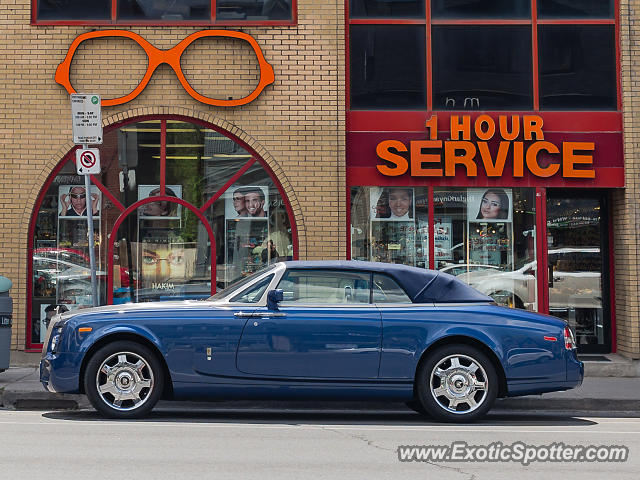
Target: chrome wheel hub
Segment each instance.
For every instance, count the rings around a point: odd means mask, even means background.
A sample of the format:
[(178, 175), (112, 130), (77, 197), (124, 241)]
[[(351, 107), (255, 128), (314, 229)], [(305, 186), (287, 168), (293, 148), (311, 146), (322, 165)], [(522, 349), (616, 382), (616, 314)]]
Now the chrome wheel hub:
[(464, 355), (451, 355), (438, 362), (430, 374), (430, 390), (433, 397), (442, 408), (451, 413), (460, 414), (470, 413), (480, 407), (484, 402), (487, 396), (488, 379), (485, 371), (479, 363), (471, 357)]
[(114, 409), (123, 411), (134, 410), (144, 404), (153, 388), (154, 382), (153, 372), (145, 359), (132, 352), (119, 352), (106, 359), (101, 365), (96, 376), (96, 387), (101, 400)]

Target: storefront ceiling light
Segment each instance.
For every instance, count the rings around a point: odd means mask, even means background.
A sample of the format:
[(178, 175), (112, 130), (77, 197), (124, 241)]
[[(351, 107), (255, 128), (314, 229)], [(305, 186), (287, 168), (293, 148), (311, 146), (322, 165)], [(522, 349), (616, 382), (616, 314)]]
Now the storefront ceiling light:
[(162, 130), (159, 128), (122, 128), (121, 131), (126, 132), (145, 132), (158, 133)]
[[(195, 147), (200, 148), (204, 147), (204, 144), (167, 144), (166, 147), (169, 148), (193, 148)], [(161, 144), (140, 144), (137, 146), (142, 147), (150, 148), (155, 147), (160, 148)]]
[[(248, 159), (251, 158), (251, 155), (241, 154), (217, 154), (212, 156), (177, 156), (167, 155), (165, 159), (174, 159), (195, 160), (200, 159), (204, 160), (208, 160), (216, 158), (221, 159), (240, 158), (244, 158)], [(154, 159), (159, 159), (161, 158), (158, 154), (151, 157)]]

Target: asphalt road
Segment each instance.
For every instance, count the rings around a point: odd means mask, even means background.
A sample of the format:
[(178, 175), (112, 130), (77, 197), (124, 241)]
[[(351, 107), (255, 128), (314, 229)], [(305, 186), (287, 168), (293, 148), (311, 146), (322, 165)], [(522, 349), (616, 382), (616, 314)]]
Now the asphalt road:
[[(180, 410), (162, 409), (143, 421), (106, 421), (90, 410), (57, 412), (0, 410), (0, 467), (1, 477), (14, 480), (40, 477), (68, 479), (205, 479), (348, 479), (401, 478), (474, 480), (489, 479), (604, 479), (614, 474), (616, 480), (637, 479), (640, 468), (640, 418), (590, 418), (561, 414), (547, 415), (531, 413), (493, 413), (482, 422), (470, 425), (452, 425), (432, 423), (413, 413), (374, 412), (255, 411), (251, 410)], [(630, 450), (627, 462), (572, 463), (566, 462), (535, 462), (527, 466), (517, 462), (399, 462), (398, 445), (445, 445), (462, 440), (476, 446), (500, 442), (506, 446), (518, 441), (534, 446), (561, 442), (566, 445), (624, 445)]]

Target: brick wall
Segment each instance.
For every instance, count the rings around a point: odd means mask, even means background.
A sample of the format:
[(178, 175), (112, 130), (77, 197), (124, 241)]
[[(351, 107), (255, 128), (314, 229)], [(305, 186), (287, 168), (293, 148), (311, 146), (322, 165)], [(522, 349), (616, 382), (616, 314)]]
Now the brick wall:
[[(298, 0), (298, 25), (294, 27), (246, 27), (241, 30), (255, 37), (275, 70), (276, 80), (253, 103), (241, 107), (227, 108), (213, 107), (197, 102), (182, 89), (173, 71), (166, 65), (160, 66), (141, 95), (125, 105), (103, 108), (104, 125), (127, 118), (148, 114), (179, 114), (202, 119), (230, 130), (260, 153), (280, 180), (293, 207), (299, 238), (300, 259), (345, 258), (344, 162), (344, 72), (345, 56), (343, 0)], [(0, 248), (1, 273), (13, 280), (14, 322), (12, 349), (23, 349), (26, 341), (27, 254), (28, 222), (41, 187), (54, 167), (72, 146), (69, 99), (66, 91), (54, 82), (54, 73), (74, 38), (94, 27), (68, 26), (29, 26), (31, 0), (4, 0), (0, 5), (0, 53), (4, 83), (0, 98), (0, 225), (3, 233)], [(77, 89), (109, 95), (125, 95), (136, 85), (146, 69), (146, 55), (136, 44), (126, 39), (93, 40), (79, 49), (73, 64), (72, 79)], [(216, 43), (201, 40), (183, 56), (183, 69), (189, 70), (193, 84), (202, 94), (240, 96), (258, 76), (252, 51), (244, 42), (224, 40)], [(168, 49), (202, 27), (131, 27), (157, 48)]]
[(640, 358), (640, 301), (638, 248), (640, 244), (640, 231), (637, 227), (640, 223), (640, 137), (640, 91), (637, 80), (640, 69), (638, 58), (640, 51), (640, 31), (636, 28), (640, 19), (640, 0), (620, 0), (620, 47), (623, 105), (625, 172), (625, 190), (615, 190), (613, 197), (613, 223), (615, 283), (615, 300), (617, 335), (617, 349), (619, 353), (632, 358)]

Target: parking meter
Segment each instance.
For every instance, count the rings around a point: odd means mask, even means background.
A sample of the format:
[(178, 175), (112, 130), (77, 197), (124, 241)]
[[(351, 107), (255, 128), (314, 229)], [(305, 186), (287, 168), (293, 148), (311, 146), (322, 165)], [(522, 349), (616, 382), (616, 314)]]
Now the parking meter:
[(13, 283), (6, 277), (0, 276), (0, 372), (2, 372), (8, 368), (9, 368), (10, 358), (11, 331), (12, 323), (12, 299), (9, 295), (9, 291)]

